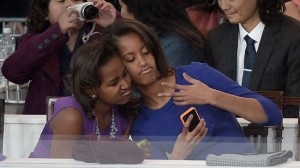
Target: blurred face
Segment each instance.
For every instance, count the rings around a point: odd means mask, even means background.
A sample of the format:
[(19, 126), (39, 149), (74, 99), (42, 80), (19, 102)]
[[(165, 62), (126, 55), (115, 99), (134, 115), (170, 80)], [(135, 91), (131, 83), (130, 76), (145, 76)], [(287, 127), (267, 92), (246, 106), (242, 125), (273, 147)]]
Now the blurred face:
[(121, 14), (122, 18), (129, 19), (135, 19), (135, 18), (132, 13), (129, 12), (126, 4), (121, 0), (119, 0), (119, 3), (121, 7)]
[(300, 9), (300, 0), (292, 0), (293, 3), (298, 6), (299, 11)]
[(121, 54), (122, 60), (126, 67), (131, 78), (136, 86), (141, 85), (146, 85), (156, 80), (159, 75), (159, 73), (157, 69), (154, 57), (143, 41), (138, 35), (134, 33), (130, 33), (119, 38), (119, 47), (121, 51)]
[(300, 5), (300, 0), (292, 0), (292, 2), (298, 5)]
[(60, 17), (67, 9), (67, 8), (76, 4), (82, 3), (85, 1), (81, 0), (51, 0), (49, 1), (48, 10), (49, 10), (48, 15), (47, 17), (50, 23), (53, 24), (57, 22)]
[(103, 102), (109, 104), (124, 104), (128, 102), (130, 100), (131, 96), (131, 80), (124, 65), (121, 60), (118, 56), (114, 56), (106, 65), (101, 68), (102, 83), (100, 87), (97, 90), (99, 99)]
[(224, 12), (231, 23), (236, 24), (240, 23), (245, 27), (256, 25), (260, 22), (259, 14), (257, 6), (257, 0), (218, 0), (218, 3), (220, 7)]

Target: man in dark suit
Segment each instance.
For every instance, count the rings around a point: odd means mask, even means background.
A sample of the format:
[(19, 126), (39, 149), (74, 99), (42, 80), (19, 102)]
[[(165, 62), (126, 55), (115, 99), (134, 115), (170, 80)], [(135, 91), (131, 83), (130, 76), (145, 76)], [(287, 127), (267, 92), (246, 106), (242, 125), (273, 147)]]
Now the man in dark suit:
[[(213, 58), (215, 68), (228, 76), (240, 84), (254, 91), (283, 91), (285, 95), (292, 96), (300, 96), (300, 22), (282, 14), (285, 9), (284, 2), (280, 0), (218, 0), (218, 4), (228, 18), (228, 22), (224, 23), (217, 28), (211, 31), (208, 36), (208, 44), (209, 52)], [(299, 109), (296, 107), (290, 107), (285, 109), (284, 117), (298, 117)], [(248, 49), (248, 45), (245, 38), (246, 36), (250, 37), (254, 42), (252, 49)], [(254, 59), (251, 61), (251, 66), (249, 69), (249, 54)]]

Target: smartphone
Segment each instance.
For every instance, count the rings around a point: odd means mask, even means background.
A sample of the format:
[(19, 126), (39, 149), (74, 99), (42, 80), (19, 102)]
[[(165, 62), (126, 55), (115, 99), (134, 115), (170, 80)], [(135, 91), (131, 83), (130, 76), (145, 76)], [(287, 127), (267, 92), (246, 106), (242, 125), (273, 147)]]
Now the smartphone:
[(194, 128), (198, 125), (200, 121), (200, 117), (199, 117), (198, 113), (194, 107), (192, 107), (190, 108), (183, 113), (181, 114), (180, 118), (183, 124), (184, 123), (185, 123), (188, 118), (192, 113), (193, 117), (193, 118), (189, 126), (189, 130), (190, 132), (194, 130)]

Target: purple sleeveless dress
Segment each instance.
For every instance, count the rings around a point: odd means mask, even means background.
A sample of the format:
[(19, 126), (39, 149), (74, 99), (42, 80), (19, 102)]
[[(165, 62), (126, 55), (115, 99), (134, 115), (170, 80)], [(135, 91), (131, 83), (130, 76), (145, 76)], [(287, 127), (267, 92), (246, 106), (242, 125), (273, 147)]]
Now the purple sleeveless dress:
[[(55, 116), (63, 109), (68, 107), (72, 107), (78, 110), (80, 113), (82, 117), (83, 121), (83, 130), (82, 135), (95, 134), (96, 123), (94, 118), (92, 119), (88, 119), (85, 113), (80, 105), (75, 99), (74, 97), (70, 96), (69, 97), (65, 97), (58, 99), (55, 103), (54, 107), (54, 111), (50, 119), (46, 124), (42, 132), (39, 140), (33, 152), (32, 151), (29, 157), (32, 158), (50, 158), (51, 145), (52, 139), (52, 135), (53, 133), (50, 127), (50, 124)], [(118, 130), (115, 135), (117, 136), (121, 136), (125, 133), (128, 123), (127, 119), (126, 119), (120, 114), (119, 109), (115, 110), (115, 123)], [(109, 136), (110, 131), (110, 127), (108, 127), (107, 130), (101, 131), (101, 135), (108, 136)]]

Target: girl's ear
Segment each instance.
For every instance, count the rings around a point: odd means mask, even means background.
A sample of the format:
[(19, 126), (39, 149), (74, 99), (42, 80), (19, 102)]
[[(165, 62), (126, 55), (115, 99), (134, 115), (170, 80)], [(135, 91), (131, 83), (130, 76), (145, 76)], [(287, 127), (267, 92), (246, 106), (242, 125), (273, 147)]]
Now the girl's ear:
[(91, 98), (93, 99), (97, 98), (97, 90), (94, 88), (88, 88), (84, 89), (85, 93)]

